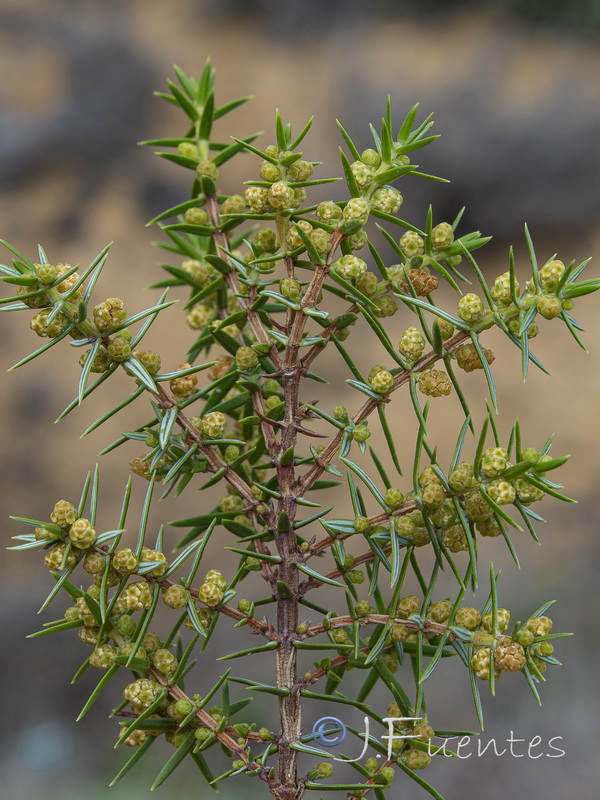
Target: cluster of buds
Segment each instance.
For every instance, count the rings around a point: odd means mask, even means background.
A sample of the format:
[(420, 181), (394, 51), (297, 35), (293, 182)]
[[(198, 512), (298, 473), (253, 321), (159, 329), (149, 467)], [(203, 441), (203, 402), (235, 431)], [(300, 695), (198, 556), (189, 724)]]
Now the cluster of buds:
[(462, 296), (458, 304), (458, 315), (460, 319), (468, 323), (473, 323), (479, 321), (484, 315), (485, 311), (485, 307), (480, 297), (474, 293), (468, 293)]
[(37, 266), (37, 275), (41, 284), (46, 287), (46, 292), (31, 298), (24, 297), (24, 302), (32, 307), (43, 308), (30, 322), (30, 327), (40, 336), (53, 338), (63, 333), (70, 323), (73, 327), (71, 334), (76, 337), (84, 335), (88, 338), (100, 338), (101, 344), (94, 349), (93, 364), (87, 365), (92, 350), (85, 351), (78, 362), (94, 373), (105, 373), (112, 364), (124, 362), (133, 356), (139, 360), (150, 375), (158, 374), (161, 364), (159, 355), (152, 350), (136, 351), (131, 346), (132, 335), (128, 328), (123, 327), (127, 319), (127, 313), (121, 298), (108, 298), (95, 306), (90, 319), (79, 319), (79, 310), (74, 307), (83, 297), (83, 286), (78, 284), (80, 276), (74, 271), (60, 282), (60, 276), (72, 269), (67, 265), (57, 265), (43, 264)]
[[(191, 374), (178, 377), (170, 381), (170, 389), (173, 396), (179, 401), (184, 400), (194, 394), (198, 381), (197, 376), (193, 373)], [(187, 361), (178, 366), (178, 370), (184, 370), (190, 367), (190, 365)]]
[(176, 672), (178, 665), (178, 660), (167, 648), (159, 648), (151, 654), (152, 663), (156, 669), (167, 677), (171, 677)]
[(259, 170), (261, 180), (249, 185), (245, 192), (245, 201), (251, 212), (256, 214), (273, 213), (290, 213), (305, 201), (306, 192), (302, 185), (311, 178), (314, 168), (313, 163), (302, 159), (302, 153), (293, 154), (288, 151), (282, 151), (275, 145), (269, 145), (265, 151), (266, 158), (261, 164)]
[[(508, 626), (509, 613), (504, 609), (498, 609), (498, 634), (494, 637), (491, 632), (491, 614), (487, 614), (481, 627), (485, 634), (476, 633), (474, 637), (474, 643), (482, 642), (482, 646), (476, 646), (471, 659), (471, 665), (477, 676), (483, 680), (489, 680), (493, 664), (495, 680), (499, 678), (503, 672), (513, 672), (522, 670), (527, 666), (529, 645), (533, 640), (534, 636), (524, 645), (519, 639), (518, 634), (512, 637), (503, 633)], [(545, 643), (544, 653), (549, 656), (553, 651), (552, 645)], [(528, 658), (537, 658), (531, 651)], [(543, 665), (544, 671), (546, 667), (545, 662), (538, 658)], [(534, 620), (527, 621), (535, 624)]]
[[(573, 309), (573, 298), (595, 290), (595, 282), (580, 286), (567, 282), (567, 269), (562, 261), (552, 258), (543, 265), (537, 273), (537, 278), (527, 281), (524, 291), (513, 273), (507, 271), (497, 277), (490, 289), (492, 307), (488, 309), (477, 295), (470, 293), (463, 296), (459, 302), (458, 315), (461, 319), (476, 329), (490, 327), (495, 319), (500, 321), (516, 339), (520, 339), (526, 331), (528, 338), (533, 338), (540, 332), (530, 313), (532, 309), (546, 319), (554, 319)], [(523, 327), (523, 319), (527, 319), (527, 325)], [(478, 367), (470, 366), (467, 371)]]
[(407, 260), (411, 260), (416, 257), (424, 255), (425, 249), (425, 242), (422, 236), (413, 231), (408, 231), (400, 237), (399, 242), (400, 249)]
[[(168, 677), (176, 671), (178, 665), (177, 660), (167, 649), (163, 648), (159, 637), (154, 632), (147, 632), (141, 643), (134, 644), (133, 639), (138, 628), (131, 614), (135, 612), (150, 609), (154, 601), (150, 582), (159, 580), (168, 567), (164, 553), (143, 546), (139, 557), (129, 548), (120, 548), (110, 555), (92, 550), (86, 554), (83, 564), (85, 570), (94, 576), (94, 582), (65, 614), (67, 620), (80, 620), (84, 626), (78, 630), (81, 641), (95, 648), (90, 660), (91, 665), (100, 669), (107, 669), (114, 663), (117, 656), (129, 659), (135, 657), (135, 669), (143, 673), (149, 670), (151, 664)], [(112, 611), (103, 629), (104, 633), (102, 639), (94, 608), (89, 604), (98, 600), (102, 585), (106, 579), (109, 588), (118, 585), (124, 577), (141, 570), (144, 566), (144, 579), (129, 584), (120, 590), (117, 596), (107, 602)], [(182, 586), (170, 585), (163, 593), (166, 604), (173, 608), (181, 608), (187, 603), (187, 592)], [(65, 524), (73, 515), (73, 511), (64, 500), (55, 506), (53, 517)], [(137, 691), (128, 686), (131, 702), (141, 710), (145, 700), (134, 701), (133, 696)], [(114, 645), (109, 642), (112, 637)]]
[(99, 331), (103, 333), (107, 333), (117, 329), (123, 325), (127, 317), (127, 313), (122, 300), (118, 298), (109, 298), (94, 307), (93, 314), (93, 321)]
[[(422, 749), (412, 744), (418, 741), (428, 745), (436, 734), (426, 718), (420, 718), (413, 721), (403, 720), (405, 716), (397, 702), (392, 702), (387, 709), (387, 717), (391, 719), (395, 718), (399, 721), (393, 723), (393, 735), (390, 743), (390, 747), (394, 760), (412, 769), (424, 769), (430, 764), (432, 760), (427, 748)], [(372, 758), (365, 761), (365, 767), (373, 774), (379, 774), (378, 760)], [(393, 768), (389, 767), (391, 771), (388, 775), (393, 776)]]
[[(508, 505), (518, 501), (525, 506), (544, 498), (545, 493), (536, 483), (537, 477), (545, 471), (545, 465), (551, 468), (561, 465), (566, 458), (554, 460), (547, 454), (541, 455), (533, 448), (526, 448), (521, 454), (519, 463), (523, 465), (517, 477), (504, 476), (511, 467), (506, 449), (496, 446), (482, 451), (477, 476), (473, 462), (464, 461), (457, 464), (447, 477), (429, 465), (418, 475), (418, 489), (405, 494), (396, 488), (387, 489), (384, 498), (391, 512), (418, 497), (419, 507), (406, 513), (390, 515), (389, 526), (416, 548), (431, 543), (431, 529), (450, 552), (455, 553), (469, 550), (469, 535), (492, 537), (502, 534), (501, 522), (494, 510), (494, 506)], [(367, 516), (354, 519), (354, 528), (359, 532), (387, 530), (386, 524), (373, 528)], [(385, 388), (386, 369), (375, 367), (370, 377), (372, 387), (381, 378), (381, 388)], [(337, 418), (345, 420), (342, 407), (336, 410)], [(469, 523), (470, 534), (466, 531), (464, 520)]]
[(203, 581), (198, 590), (198, 599), (211, 609), (216, 606), (223, 600), (224, 594), (224, 589), (228, 583), (220, 571), (213, 569), (207, 572)]
[[(150, 375), (156, 375), (161, 369), (161, 359), (159, 354), (152, 350), (146, 350), (140, 351), (132, 348), (130, 344), (132, 334), (126, 329), (121, 329), (119, 334), (110, 341), (107, 346), (101, 345), (96, 351), (90, 371), (94, 373), (105, 373), (114, 362), (119, 363), (125, 361), (133, 356), (142, 364)], [(91, 351), (85, 351), (80, 358), (79, 363), (82, 368), (87, 364)]]
[(51, 306), (58, 299), (67, 299), (70, 304), (77, 305), (83, 296), (83, 288), (81, 284), (77, 285), (80, 280), (80, 276), (69, 264), (60, 264), (54, 265), (47, 263), (33, 265), (35, 277), (37, 281), (26, 286), (18, 286), (17, 294), (22, 302), (30, 308), (37, 309)]
[(373, 390), (379, 394), (386, 394), (394, 387), (394, 378), (392, 373), (380, 365), (376, 365), (371, 370), (368, 379), (369, 384)]
[(96, 532), (93, 526), (88, 519), (82, 518), (77, 518), (69, 528), (68, 535), (74, 547), (82, 550), (87, 549), (93, 546), (96, 540)]
[(156, 563), (157, 565), (151, 570), (144, 572), (151, 577), (161, 577), (167, 570), (169, 565), (164, 554), (159, 550), (142, 547), (140, 561), (146, 563)]
[(187, 209), (184, 215), (185, 221), (188, 225), (201, 226), (205, 226), (209, 221), (208, 212), (204, 209), (198, 206), (194, 206)]
[(137, 708), (145, 709), (151, 706), (158, 698), (163, 688), (155, 681), (149, 679), (141, 678), (126, 686), (123, 692), (124, 698)]
[(17, 296), (27, 307), (34, 309), (43, 309), (30, 321), (30, 327), (39, 337), (54, 338), (62, 334), (77, 317), (77, 306), (82, 299), (84, 290), (79, 275), (70, 265), (62, 264), (54, 265), (47, 263), (33, 265), (33, 271), (37, 281), (32, 284), (18, 287)]
[(399, 210), (403, 202), (403, 198), (401, 194), (398, 190), (391, 187), (381, 187), (374, 192), (370, 198), (371, 209), (389, 214), (394, 214)]
[(406, 269), (404, 265), (397, 264), (392, 266), (387, 269), (387, 274), (394, 288), (404, 294), (410, 294), (411, 288), (418, 297), (427, 297), (437, 288), (439, 283), (437, 275), (431, 273), (429, 268), (423, 267)]
[[(428, 621), (440, 625), (450, 625), (451, 629), (470, 633), (474, 648), (470, 665), (481, 680), (489, 680), (492, 663), (497, 680), (503, 672), (514, 672), (523, 670), (527, 665), (541, 673), (545, 672), (548, 663), (558, 663), (552, 657), (555, 648), (547, 638), (552, 632), (552, 620), (546, 616), (531, 617), (524, 624), (518, 624), (511, 636), (505, 634), (510, 622), (510, 611), (501, 607), (497, 607), (495, 626), (492, 612), (483, 614), (474, 607), (464, 606), (457, 608), (454, 613), (450, 600), (437, 601), (430, 604), (422, 620), (420, 616), (422, 601), (415, 595), (400, 597), (395, 610), (395, 619), (409, 621), (414, 617), (417, 624), (426, 628)], [(396, 621), (391, 627), (385, 641), (386, 648), (392, 647), (394, 643), (415, 642), (416, 638), (415, 630), (410, 624)], [(360, 601), (355, 608), (357, 616), (364, 616), (374, 612), (368, 601)], [(393, 673), (399, 667), (394, 651), (384, 653), (386, 665)], [(344, 644), (351, 640), (345, 628), (334, 631), (333, 642)], [(389, 716), (402, 716), (399, 712)], [(395, 748), (405, 747), (402, 743)]]
[(120, 594), (116, 604), (122, 612), (129, 611), (136, 611), (150, 608), (152, 604), (152, 592), (147, 581), (141, 580), (128, 584)]
[(367, 271), (367, 265), (365, 261), (355, 256), (348, 255), (342, 257), (335, 261), (332, 267), (335, 270), (347, 281), (352, 281), (360, 279)]
[(443, 371), (432, 368), (420, 373), (418, 383), (420, 391), (424, 394), (433, 397), (437, 397), (450, 394), (452, 390), (452, 384), (447, 374)]
[(332, 248), (331, 234), (324, 229), (313, 223), (306, 220), (299, 220), (294, 225), (290, 225), (285, 238), (286, 246), (291, 250), (301, 252), (305, 247), (305, 243), (300, 231), (307, 237), (310, 243), (319, 256), (323, 257), (330, 253)]
[(204, 330), (208, 325), (214, 321), (217, 315), (217, 310), (214, 306), (202, 302), (194, 305), (186, 315), (186, 321), (189, 327), (193, 330)]
[(416, 361), (423, 355), (426, 344), (425, 340), (421, 332), (416, 327), (412, 326), (404, 331), (401, 335), (398, 347), (399, 352), (402, 357), (412, 362)]
[(51, 569), (62, 570), (74, 566), (77, 561), (76, 551), (89, 551), (94, 546), (97, 536), (95, 528), (89, 520), (79, 516), (77, 510), (73, 504), (65, 500), (60, 500), (55, 505), (50, 515), (51, 525), (46, 528), (35, 528), (35, 539), (48, 542), (56, 542), (46, 554), (44, 560), (45, 565)]
[[(462, 344), (453, 351), (453, 355), (459, 367), (466, 372), (471, 372), (478, 369), (485, 369), (478, 351), (472, 343)], [(488, 364), (492, 364), (495, 359), (493, 352), (489, 349), (481, 347), (481, 349)]]
[(129, 575), (135, 573), (138, 566), (139, 560), (133, 551), (129, 548), (121, 548), (114, 553), (112, 559), (112, 568), (121, 575)]
[(164, 604), (173, 609), (181, 609), (186, 607), (189, 599), (189, 594), (186, 588), (179, 584), (172, 584), (163, 591), (162, 597)]
[(257, 368), (259, 362), (257, 354), (251, 347), (246, 346), (242, 346), (237, 349), (235, 356), (235, 362), (238, 369), (242, 371), (249, 372)]
[(221, 412), (210, 412), (202, 417), (192, 417), (191, 421), (197, 429), (201, 431), (207, 437), (216, 439), (222, 437), (227, 427), (227, 417)]
[(52, 309), (44, 308), (30, 321), (30, 328), (40, 337), (53, 338), (58, 336), (64, 332), (68, 325), (68, 319), (63, 313), (52, 314)]
[[(179, 268), (187, 274), (186, 283), (190, 284), (194, 292), (204, 289), (218, 278), (220, 273), (209, 263), (204, 259), (185, 259)], [(193, 330), (202, 331), (218, 317), (218, 302), (216, 293), (205, 297), (200, 301), (191, 306), (186, 316), (187, 325)]]
[(446, 222), (442, 222), (433, 227), (431, 234), (431, 241), (433, 249), (440, 251), (450, 246), (454, 240), (454, 231), (452, 225)]
[(130, 468), (133, 473), (147, 480), (151, 479), (154, 472), (161, 474), (165, 473), (169, 467), (171, 462), (168, 454), (164, 454), (156, 463), (152, 469), (149, 460), (145, 458), (137, 457), (130, 462)]
[(359, 197), (348, 200), (342, 211), (342, 222), (339, 228), (344, 232), (349, 232), (358, 230), (365, 225), (369, 217), (370, 209), (368, 202), (364, 198)]

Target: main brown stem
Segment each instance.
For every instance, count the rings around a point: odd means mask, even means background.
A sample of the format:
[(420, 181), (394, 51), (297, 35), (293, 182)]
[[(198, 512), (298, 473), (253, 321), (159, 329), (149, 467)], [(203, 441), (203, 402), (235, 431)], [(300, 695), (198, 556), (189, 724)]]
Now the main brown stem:
[[(301, 494), (296, 484), (296, 471), (293, 459), (287, 459), (285, 464), (281, 463), (282, 455), (295, 446), (299, 432), (308, 432), (300, 425), (303, 416), (299, 401), (299, 387), (301, 378), (308, 368), (300, 362), (299, 352), (307, 317), (303, 309), (315, 307), (336, 250), (345, 236), (337, 229), (332, 236), (332, 247), (325, 263), (318, 266), (297, 310), (288, 314), (286, 329), (288, 342), (284, 353), (280, 355), (270, 338), (257, 312), (252, 309), (253, 295), (247, 301), (242, 297), (234, 269), (227, 273), (226, 280), (247, 315), (247, 320), (254, 335), (259, 342), (270, 345), (269, 356), (283, 382), (285, 411), (283, 421), (277, 424), (281, 432), (278, 440), (270, 422), (265, 416), (261, 397), (257, 392), (253, 397), (268, 452), (277, 472), (280, 494), (275, 519), (272, 513), (264, 515), (269, 528), (273, 531), (278, 554), (281, 558), (277, 573), (277, 636), (279, 643), (276, 653), (276, 677), (278, 687), (289, 691), (279, 699), (281, 733), (278, 738), (278, 761), (275, 781), (269, 784), (272, 794), (279, 800), (298, 800), (304, 795), (304, 784), (298, 781), (297, 752), (289, 746), (301, 736), (301, 720), (300, 687), (297, 674), (297, 650), (293, 643), (297, 636), (299, 599), (301, 595), (297, 562), (304, 557), (297, 547), (294, 523), (297, 507), (297, 499)], [(214, 241), (226, 260), (228, 245), (226, 234), (221, 230), (218, 201), (215, 197), (207, 197), (206, 206), (214, 229)], [(294, 277), (293, 259), (285, 257), (287, 276)], [(249, 486), (237, 487), (247, 499)], [(233, 476), (226, 475), (232, 483)]]
[[(343, 236), (337, 231), (332, 238), (332, 250), (325, 264), (316, 268), (312, 279), (302, 299), (300, 310), (293, 312), (288, 319), (288, 342), (281, 367), (284, 390), (285, 408), (279, 451), (271, 454), (276, 467), (281, 495), (278, 507), (278, 522), (275, 540), (278, 553), (282, 559), (278, 574), (285, 597), (277, 597), (277, 629), (280, 641), (276, 654), (277, 685), (289, 689), (289, 694), (281, 696), (279, 701), (281, 729), (279, 741), (277, 776), (282, 785), (276, 796), (284, 800), (303, 797), (304, 787), (298, 783), (297, 752), (289, 746), (301, 736), (301, 705), (300, 688), (297, 678), (297, 651), (293, 644), (298, 624), (298, 606), (300, 597), (297, 561), (302, 556), (297, 547), (294, 523), (297, 507), (296, 472), (293, 459), (289, 463), (281, 464), (281, 455), (295, 446), (300, 422), (299, 387), (303, 371), (299, 358), (299, 351), (307, 316), (303, 310), (316, 304), (335, 251)], [(286, 257), (287, 274), (293, 273), (293, 261)]]

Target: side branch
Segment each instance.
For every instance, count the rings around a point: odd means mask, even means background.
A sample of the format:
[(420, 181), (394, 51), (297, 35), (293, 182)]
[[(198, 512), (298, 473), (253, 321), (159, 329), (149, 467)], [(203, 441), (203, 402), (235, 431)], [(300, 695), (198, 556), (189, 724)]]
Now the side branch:
[[(416, 510), (417, 506), (415, 500), (410, 500), (390, 512), (384, 512), (367, 518), (369, 522), (369, 527), (382, 524), (393, 517), (400, 516), (404, 516)], [(351, 533), (349, 534), (340, 534), (335, 536), (328, 536), (310, 546), (308, 553), (310, 556), (315, 555), (330, 548), (335, 541), (344, 540), (357, 534)]]
[[(261, 633), (270, 640), (278, 640), (279, 636), (271, 624), (265, 619), (261, 621), (253, 617), (248, 616), (238, 609), (226, 604), (222, 604), (214, 610), (237, 621), (246, 620), (246, 624), (256, 633)], [(176, 584), (170, 580), (145, 574), (138, 577), (149, 583), (157, 584), (166, 589)], [(114, 554), (109, 552), (109, 545), (103, 545), (92, 549), (97, 552), (111, 559)], [(198, 591), (192, 588), (186, 587), (190, 595), (195, 599), (199, 599)]]
[[(250, 741), (241, 746), (230, 734), (227, 730), (219, 730), (219, 724), (203, 709), (199, 708), (196, 713), (196, 717), (202, 726), (209, 728), (224, 747), (225, 747), (246, 763), (247, 770), (252, 771), (268, 784), (273, 795), (277, 797), (283, 789), (279, 780), (269, 774), (269, 768), (250, 758), (248, 750)], [(193, 705), (193, 701), (188, 696), (179, 686), (170, 684), (165, 676), (152, 666), (149, 673), (153, 679), (167, 690), (170, 696), (176, 700), (186, 700)]]
[[(416, 631), (422, 631), (424, 635), (443, 635), (447, 633), (451, 642), (458, 637), (450, 631), (450, 626), (443, 624), (434, 622), (426, 618), (422, 622), (418, 622), (412, 619), (397, 618), (382, 614), (369, 614), (358, 619), (359, 625), (364, 626), (370, 624), (375, 624), (384, 625), (391, 621), (398, 624), (401, 624), (410, 629)], [(309, 627), (305, 634), (306, 637), (315, 636), (325, 632), (329, 629), (351, 625), (357, 620), (349, 615), (339, 616), (328, 620), (329, 625), (327, 629), (323, 623)]]
[[(400, 387), (409, 381), (411, 374), (420, 372), (429, 368), (443, 357), (431, 350), (430, 352), (414, 363), (412, 367), (397, 374), (394, 380), (394, 385), (386, 395), (382, 395), (381, 400), (368, 399), (351, 420), (357, 424), (368, 417), (377, 407), (382, 402), (386, 402), (386, 398)], [(306, 492), (322, 474), (338, 450), (344, 434), (344, 430), (339, 430), (335, 437), (319, 456), (318, 460), (300, 479), (298, 483), (298, 496), (303, 496)], [(444, 354), (447, 355), (462, 344), (465, 340), (470, 338), (470, 334), (465, 331), (459, 331), (447, 341)]]
[[(269, 336), (257, 311), (250, 308), (250, 304), (241, 295), (240, 288), (234, 267), (225, 277), (231, 291), (236, 297), (238, 303), (247, 313), (247, 319), (251, 329), (258, 342), (270, 345), (269, 357), (278, 368), (280, 364), (279, 355), (275, 344)], [(206, 208), (211, 222), (215, 229), (213, 238), (221, 257), (229, 262), (229, 258), (224, 250), (229, 249), (227, 237), (220, 227), (220, 216), (217, 195), (211, 195), (206, 197)]]
[[(306, 592), (313, 588), (317, 588), (323, 585), (324, 581), (311, 577), (299, 584), (299, 591), (300, 595), (305, 596)], [(377, 556), (372, 549), (360, 555), (355, 557), (353, 563), (353, 568), (361, 564), (372, 560)], [(335, 579), (342, 576), (347, 571), (340, 569), (335, 569), (325, 573), (325, 578)], [(382, 547), (382, 551), (388, 555), (392, 545), (388, 543)], [(339, 539), (347, 538), (348, 535), (336, 537)]]
[(338, 228), (333, 233), (331, 242), (332, 246), (324, 265), (316, 267), (311, 281), (300, 303), (301, 309), (293, 312), (289, 341), (284, 358), (284, 370), (298, 367), (298, 352), (307, 318), (304, 309), (315, 307), (325, 279), (329, 272), (337, 248), (345, 237)]
[[(209, 471), (214, 472), (224, 470), (223, 475), (224, 479), (245, 499), (249, 506), (255, 509), (259, 502), (253, 494), (250, 486), (227, 464), (223, 461), (214, 449), (204, 441), (200, 433), (186, 416), (180, 408), (177, 415), (178, 424), (187, 432), (188, 437), (198, 445), (198, 449), (207, 459), (209, 463)], [(157, 397), (162, 408), (168, 408), (173, 406), (174, 402), (160, 385), (157, 388)], [(272, 512), (263, 514), (268, 525), (274, 524)]]
[[(325, 345), (321, 344), (316, 344), (311, 346), (306, 354), (301, 360), (302, 367), (307, 370), (318, 355), (322, 352)], [(338, 326), (334, 320), (318, 334), (327, 341), (329, 341), (332, 335), (339, 332)], [(344, 313), (355, 313), (360, 310), (358, 304), (351, 304)]]

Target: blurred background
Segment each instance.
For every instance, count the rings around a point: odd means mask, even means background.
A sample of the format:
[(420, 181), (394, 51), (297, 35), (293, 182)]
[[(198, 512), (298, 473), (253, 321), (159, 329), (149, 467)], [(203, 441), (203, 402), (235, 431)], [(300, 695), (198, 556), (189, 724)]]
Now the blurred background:
[[(477, 229), (495, 238), (478, 257), (489, 278), (507, 270), (508, 247), (514, 244), (520, 276), (528, 273), (521, 226), (527, 220), (542, 262), (556, 253), (566, 263), (593, 255), (600, 243), (600, 2), (596, 0), (483, 0), (369, 0), (195, 0), (77, 0), (0, 0), (0, 235), (34, 259), (38, 241), (53, 262), (88, 263), (109, 240), (115, 243), (95, 297), (120, 296), (132, 312), (152, 304), (157, 294), (141, 289), (160, 278), (160, 254), (150, 246), (159, 231), (143, 227), (156, 213), (187, 198), (187, 174), (135, 144), (140, 140), (182, 134), (182, 118), (151, 93), (164, 87), (173, 62), (197, 75), (209, 54), (218, 70), (218, 102), (253, 93), (256, 97), (216, 130), (224, 137), (264, 130), (263, 147), (272, 141), (275, 106), (298, 130), (312, 113), (317, 118), (305, 146), (305, 157), (325, 162), (319, 175), (339, 174), (337, 116), (362, 148), (368, 146), (368, 122), (378, 123), (391, 93), (398, 121), (419, 100), (423, 116), (433, 111), (440, 140), (419, 154), (422, 170), (449, 178), (451, 183), (405, 182), (403, 216), (420, 227), (430, 201), (437, 221), (451, 219), (466, 205), (461, 232)], [(556, 646), (564, 668), (550, 669), (539, 709), (520, 676), (503, 678), (494, 701), (483, 688), (487, 725), (482, 739), (531, 738), (561, 736), (564, 758), (474, 757), (434, 762), (424, 775), (449, 800), (474, 796), (495, 800), (509, 795), (592, 798), (599, 767), (593, 751), (597, 728), (598, 546), (597, 464), (600, 318), (594, 296), (577, 303), (576, 315), (586, 328), (590, 354), (582, 352), (559, 323), (543, 325), (535, 350), (555, 379), (533, 372), (523, 386), (517, 351), (496, 336), (484, 343), (494, 348), (503, 432), (518, 414), (530, 445), (539, 447), (553, 429), (557, 431), (553, 454), (574, 454), (560, 474), (578, 506), (545, 500), (541, 548), (523, 534), (516, 542), (522, 565), (520, 573), (498, 541), (485, 541), (481, 559), (503, 569), (501, 596), (517, 617), (525, 617), (547, 599), (556, 599), (555, 629), (574, 631), (577, 637)], [(61, 604), (36, 618), (36, 612), (49, 589), (47, 572), (32, 554), (2, 554), (0, 679), (4, 688), (0, 773), (7, 798), (30, 800), (43, 790), (46, 800), (101, 797), (127, 754), (112, 751), (117, 725), (105, 717), (119, 701), (119, 684), (77, 725), (73, 721), (99, 675), (86, 675), (72, 688), (70, 679), (86, 653), (74, 635), (28, 640), (24, 635), (63, 612)], [(95, 464), (98, 452), (122, 431), (138, 426), (149, 414), (141, 402), (81, 442), (78, 437), (108, 403), (130, 391), (124, 376), (55, 426), (51, 423), (74, 396), (79, 369), (76, 356), (59, 349), (4, 378), (1, 399), (0, 509), (6, 541), (20, 531), (8, 514), (45, 518), (58, 498), (77, 499), (84, 473)], [(476, 726), (465, 671), (453, 664), (430, 680), (430, 720), (439, 728)], [(102, 457), (101, 524), (113, 528), (134, 448)], [(160, 350), (166, 368), (175, 369), (192, 338), (176, 310), (157, 322), (146, 342)], [(0, 366), (4, 370), (39, 344), (23, 315), (0, 317)], [(149, 797), (149, 784), (170, 753), (167, 748), (111, 791), (112, 799)], [(153, 526), (210, 507), (210, 500), (191, 491), (176, 504), (170, 498), (155, 510)], [(222, 171), (222, 191), (237, 192), (256, 174), (256, 159), (247, 156)], [(157, 793), (193, 794), (199, 787), (193, 765), (181, 768)], [(432, 432), (446, 448), (462, 423), (457, 408), (453, 423), (433, 406)], [(221, 787), (222, 797), (264, 797), (263, 786), (240, 778)], [(466, 394), (481, 414), (486, 384), (478, 373), (465, 378)], [(339, 384), (319, 395), (325, 405), (341, 401)], [(211, 658), (202, 657), (202, 684), (217, 673)], [(379, 362), (382, 354), (364, 344), (365, 364)], [(315, 199), (343, 199), (342, 189), (325, 189)], [(375, 692), (372, 704), (382, 712), (390, 699)], [(397, 776), (397, 790), (425, 796)], [(263, 703), (264, 724), (276, 724), (269, 703)], [(147, 487), (136, 480), (134, 507)], [(473, 605), (485, 601), (485, 584)]]

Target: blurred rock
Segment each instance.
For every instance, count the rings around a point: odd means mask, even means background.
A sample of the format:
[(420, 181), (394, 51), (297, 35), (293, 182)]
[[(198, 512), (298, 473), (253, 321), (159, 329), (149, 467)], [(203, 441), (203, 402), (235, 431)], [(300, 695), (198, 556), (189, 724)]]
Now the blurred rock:
[[(461, 229), (478, 228), (501, 242), (480, 260), (491, 274), (506, 270), (506, 242), (516, 242), (520, 274), (527, 270), (521, 234), (523, 220), (528, 220), (544, 261), (558, 248), (564, 261), (586, 257), (598, 241), (600, 58), (595, 43), (500, 17), (443, 3), (378, 5), (357, 0), (251, 0), (131, 0), (127, 2), (0, 0), (0, 234), (32, 256), (39, 240), (53, 260), (87, 264), (106, 242), (116, 240), (99, 290), (115, 295), (115, 283), (130, 309), (138, 311), (156, 299), (139, 288), (160, 279), (155, 263), (165, 256), (148, 246), (158, 232), (143, 228), (148, 218), (187, 197), (186, 175), (134, 145), (138, 140), (178, 134), (182, 120), (151, 93), (164, 87), (172, 60), (196, 74), (210, 53), (218, 70), (218, 99), (254, 93), (257, 99), (231, 117), (236, 135), (265, 129), (264, 144), (273, 140), (273, 109), (276, 105), (298, 127), (314, 112), (316, 120), (306, 146), (307, 157), (326, 161), (320, 175), (337, 173), (339, 137), (333, 119), (337, 115), (361, 147), (368, 146), (368, 121), (377, 122), (391, 93), (397, 121), (419, 100), (423, 117), (433, 110), (440, 140), (415, 157), (422, 170), (452, 179), (449, 185), (410, 179), (403, 188), (405, 218), (419, 226), (430, 201), (437, 219), (452, 219), (464, 204), (468, 207)], [(558, 627), (580, 633), (560, 648), (565, 667), (541, 689), (570, 737), (563, 780), (532, 765), (516, 779), (504, 759), (464, 765), (448, 783), (447, 800), (485, 791), (486, 798), (537, 793), (550, 800), (564, 796), (565, 788), (580, 797), (593, 782), (589, 745), (595, 730), (590, 698), (597, 691), (593, 669), (598, 631), (591, 601), (583, 605), (581, 594), (597, 584), (597, 520), (591, 499), (567, 514), (551, 504), (541, 550), (519, 538), (525, 571), (519, 575), (500, 546), (493, 563), (504, 566), (508, 594), (525, 610), (532, 597), (559, 596)], [(6, 691), (1, 767), (4, 784), (18, 800), (28, 800), (51, 782), (59, 786), (75, 745), (82, 756), (67, 782), (101, 771), (116, 726), (105, 721), (110, 699), (93, 711), (95, 722), (73, 723), (90, 687), (69, 687), (69, 680), (86, 649), (69, 635), (24, 641), (26, 632), (35, 628), (35, 602), (26, 586), (48, 582), (46, 570), (31, 571), (28, 554), (2, 555), (5, 568), (0, 623), (5, 634), (0, 676)], [(80, 443), (77, 437), (100, 412), (131, 389), (125, 379), (53, 428), (51, 422), (75, 395), (78, 374), (77, 354), (67, 348), (4, 378), (0, 407), (2, 417), (1, 514), (46, 514), (59, 496), (76, 497), (84, 475), (107, 442), (148, 418), (148, 407), (140, 404), (117, 417), (105, 431)], [(568, 490), (584, 501), (598, 492), (595, 447), (600, 431), (596, 400), (600, 386), (597, 346), (599, 317), (593, 299), (580, 303), (592, 355), (586, 358), (553, 324), (544, 325), (535, 349), (557, 377), (555, 383), (533, 372), (525, 389), (518, 373), (518, 354), (512, 346), (494, 342), (501, 407), (510, 423), (518, 413), (534, 446), (558, 429), (557, 453), (574, 453), (564, 471)], [(23, 319), (0, 318), (0, 355), (3, 369), (39, 344)], [(103, 458), (103, 515), (114, 520), (132, 452)], [(159, 342), (165, 363), (174, 365), (191, 338), (175, 310), (150, 333), (149, 344)], [(491, 729), (536, 725), (535, 704), (524, 696), (528, 717), (501, 710), (503, 685), (499, 687)], [(242, 181), (255, 176), (256, 160), (250, 156), (222, 175), (226, 191), (240, 191)], [(455, 432), (441, 414), (431, 421), (432, 439), (439, 433), (446, 448)], [(481, 411), (484, 383), (478, 374), (469, 378), (465, 390)], [(29, 770), (31, 794), (19, 796), (19, 770)], [(341, 402), (337, 386), (319, 391), (324, 402)], [(372, 364), (382, 356), (365, 342), (361, 358)], [(344, 187), (323, 188), (321, 197), (344, 197)], [(326, 372), (344, 380), (338, 366), (325, 355)], [(528, 568), (540, 576), (533, 586), (522, 583)], [(167, 503), (159, 510), (166, 521), (175, 517)], [(15, 524), (4, 522), (5, 539), (17, 532)], [(197, 510), (197, 495), (181, 500)], [(53, 769), (33, 769), (53, 760)], [(52, 745), (61, 741), (60, 759)]]

